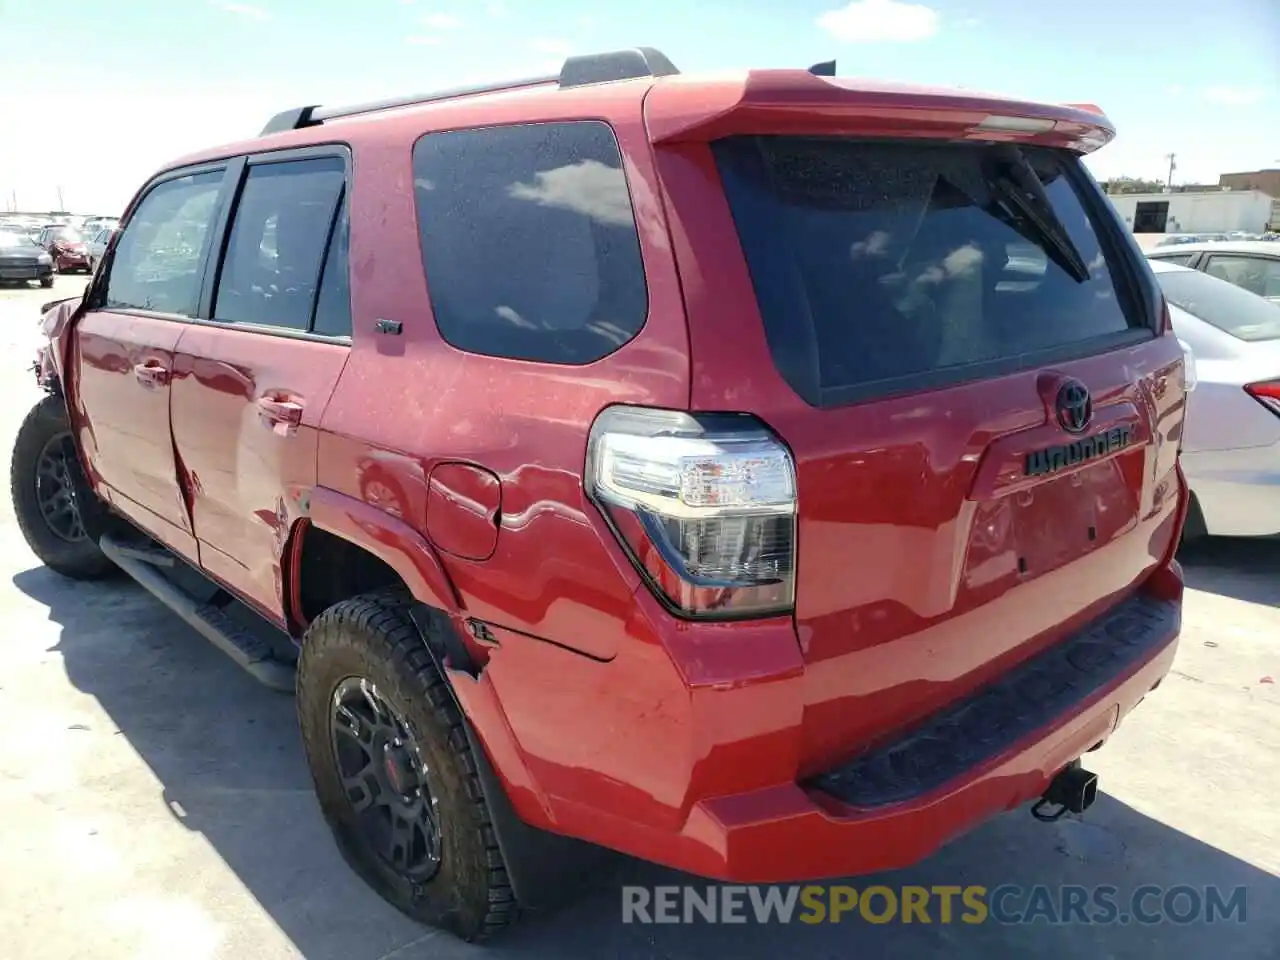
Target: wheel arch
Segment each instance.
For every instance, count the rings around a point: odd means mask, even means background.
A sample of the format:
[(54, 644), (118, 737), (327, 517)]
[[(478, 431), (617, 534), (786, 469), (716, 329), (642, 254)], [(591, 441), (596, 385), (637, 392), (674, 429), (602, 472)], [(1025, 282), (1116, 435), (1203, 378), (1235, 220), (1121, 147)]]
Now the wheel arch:
[[(518, 901), (526, 908), (536, 910), (554, 907), (568, 891), (600, 865), (601, 848), (547, 831), (555, 822), (548, 800), (529, 769), (494, 688), (467, 638), (467, 622), (460, 600), (430, 544), (404, 521), (359, 500), (328, 489), (315, 489), (310, 498), (309, 515), (296, 522), (286, 553), (287, 613), (300, 629), (331, 597), (334, 603), (360, 592), (362, 587), (404, 587), (413, 598), (409, 614), (463, 719), (463, 725), (495, 831)], [(357, 579), (318, 590), (307, 585), (325, 582), (319, 565), (335, 563)], [(319, 543), (325, 552), (312, 552), (308, 545)]]

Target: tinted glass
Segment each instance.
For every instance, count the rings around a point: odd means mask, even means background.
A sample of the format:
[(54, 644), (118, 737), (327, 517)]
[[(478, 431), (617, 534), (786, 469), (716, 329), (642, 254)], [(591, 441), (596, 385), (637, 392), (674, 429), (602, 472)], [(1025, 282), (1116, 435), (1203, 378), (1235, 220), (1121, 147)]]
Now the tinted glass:
[(1234, 284), (1259, 296), (1268, 297), (1280, 297), (1280, 259), (1242, 255), (1215, 254), (1209, 258), (1206, 268), (1206, 273)]
[(587, 363), (611, 353), (638, 333), (647, 315), (647, 294), (637, 233), (618, 146), (610, 128), (599, 121), (520, 125), (430, 134), (417, 141), (412, 157), (422, 253), (432, 306), (442, 337), (458, 348), (478, 353), (557, 363)]
[(1156, 277), (1168, 301), (1187, 312), (1241, 340), (1256, 341), (1280, 339), (1280, 306), (1229, 282), (1195, 271), (1159, 272)]
[(326, 157), (296, 161), (250, 165), (232, 221), (230, 236), (216, 294), (214, 316), (219, 320), (304, 330), (309, 328), (332, 218), (344, 184), (345, 168), (342, 158)]
[(223, 172), (215, 171), (164, 181), (147, 193), (124, 229), (116, 246), (106, 290), (104, 306), (109, 309), (144, 309), (189, 316), (194, 314), (198, 306), (204, 248), (216, 208)]
[(313, 328), (314, 333), (336, 336), (348, 336), (352, 333), (349, 273), (349, 228), (345, 203), (339, 215), (325, 263), (315, 313)]
[[(965, 145), (869, 143), (845, 138), (733, 137), (713, 145), (776, 361), (797, 392), (814, 403), (833, 403), (1029, 365), (1051, 352), (1109, 340), (1145, 322), (1129, 316), (1099, 239), (1069, 170), (1076, 159), (1041, 148), (995, 154), (991, 148)], [(1048, 238), (1020, 208), (1014, 195), (1043, 198), (1059, 239)], [(1020, 187), (1007, 173), (1012, 168), (1039, 179), (1042, 194)]]

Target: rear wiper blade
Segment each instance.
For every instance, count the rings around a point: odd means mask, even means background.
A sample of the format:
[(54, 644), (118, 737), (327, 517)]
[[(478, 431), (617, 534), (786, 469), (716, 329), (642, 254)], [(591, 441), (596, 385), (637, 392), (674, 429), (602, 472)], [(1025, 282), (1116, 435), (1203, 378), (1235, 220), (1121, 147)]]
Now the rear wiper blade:
[(999, 154), (988, 171), (987, 185), (994, 198), (1001, 206), (1002, 219), (1026, 238), (1040, 247), (1064, 270), (1078, 282), (1086, 282), (1090, 276), (1089, 268), (1054, 211), (1039, 177), (1020, 151), (1015, 148)]

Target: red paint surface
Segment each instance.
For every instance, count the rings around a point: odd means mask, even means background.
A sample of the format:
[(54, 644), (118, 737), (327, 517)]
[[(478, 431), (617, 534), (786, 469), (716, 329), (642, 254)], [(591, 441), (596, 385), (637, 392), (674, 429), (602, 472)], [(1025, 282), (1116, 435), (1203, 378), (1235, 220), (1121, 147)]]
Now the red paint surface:
[[(822, 411), (805, 406), (782, 381), (769, 354), (751, 285), (705, 139), (739, 130), (964, 137), (990, 112), (1053, 119), (1053, 131), (1021, 139), (1089, 149), (1111, 133), (1097, 112), (875, 86), (856, 89), (790, 70), (732, 82), (645, 81), (471, 98), (389, 113), (378, 122), (336, 123), (206, 152), (190, 161), (341, 139), (351, 145), (357, 177), (350, 187), (353, 338), (350, 347), (98, 314), (79, 321), (75, 400), (88, 409), (79, 434), (105, 492), (139, 506), (132, 515), (182, 551), (193, 525), (208, 569), (274, 618), (297, 606), (296, 533), (308, 524), (357, 543), (392, 566), (418, 599), (462, 620), (486, 620), (496, 640), (479, 680), (451, 670), (450, 682), (519, 812), (532, 823), (703, 874), (753, 881), (836, 874), (906, 865), (980, 820), (1038, 794), (1053, 772), (1104, 737), (1168, 669), (1174, 640), (1139, 669), (1004, 756), (930, 796), (873, 813), (847, 809), (798, 787), (800, 779), (893, 734), (1060, 638), (1134, 589), (1177, 598), (1182, 584), (1170, 557), (1186, 507), (1175, 458), (1185, 399), (1176, 383), (1180, 351), (1172, 336), (1054, 368), (1091, 385), (1098, 422), (1132, 425), (1134, 447), (1030, 486), (1011, 469), (1026, 452), (1061, 435), (1046, 424), (1035, 372)], [(586, 367), (561, 367), (464, 354), (443, 342), (434, 323), (419, 254), (410, 161), (413, 140), (432, 129), (583, 118), (606, 118), (618, 135), (639, 229), (651, 311), (643, 331), (615, 353)], [(582, 489), (587, 433), (598, 412), (611, 403), (757, 413), (796, 454), (800, 508), (796, 615), (739, 623), (681, 622), (659, 605)], [(171, 387), (147, 389), (135, 382), (132, 366), (153, 356), (175, 368)], [(260, 423), (262, 397), (304, 406), (297, 425)], [(378, 317), (402, 322), (401, 337), (375, 334)], [(172, 446), (186, 471), (187, 514)]]

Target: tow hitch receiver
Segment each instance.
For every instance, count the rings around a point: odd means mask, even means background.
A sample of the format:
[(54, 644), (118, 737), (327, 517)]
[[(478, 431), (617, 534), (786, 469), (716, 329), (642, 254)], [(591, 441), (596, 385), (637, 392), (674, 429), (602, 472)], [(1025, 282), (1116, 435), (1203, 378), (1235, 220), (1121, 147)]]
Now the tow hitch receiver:
[(1094, 803), (1096, 796), (1098, 779), (1096, 775), (1082, 768), (1078, 758), (1057, 774), (1051, 782), (1040, 800), (1032, 806), (1031, 813), (1039, 821), (1052, 823), (1068, 812), (1080, 814)]

